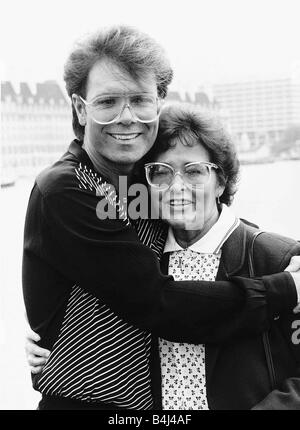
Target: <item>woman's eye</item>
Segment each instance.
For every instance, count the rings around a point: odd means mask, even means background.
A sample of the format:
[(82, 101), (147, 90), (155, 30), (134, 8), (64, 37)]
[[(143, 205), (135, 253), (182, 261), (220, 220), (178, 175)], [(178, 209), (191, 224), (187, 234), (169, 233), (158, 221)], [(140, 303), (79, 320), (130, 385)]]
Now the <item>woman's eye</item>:
[(154, 175), (159, 176), (166, 175), (170, 173), (168, 170), (158, 170), (160, 171), (156, 171), (155, 170)]
[(200, 175), (201, 173), (202, 172), (198, 169), (192, 169), (194, 170), (190, 170), (185, 173), (188, 174), (190, 176)]

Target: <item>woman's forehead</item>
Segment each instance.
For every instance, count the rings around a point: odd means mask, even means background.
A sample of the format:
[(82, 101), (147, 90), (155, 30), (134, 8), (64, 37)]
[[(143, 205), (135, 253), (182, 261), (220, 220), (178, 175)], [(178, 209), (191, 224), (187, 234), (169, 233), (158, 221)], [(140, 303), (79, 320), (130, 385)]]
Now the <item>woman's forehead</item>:
[(209, 153), (200, 142), (195, 139), (191, 140), (188, 146), (178, 138), (174, 138), (170, 143), (170, 147), (165, 151), (158, 156), (156, 161), (167, 162), (165, 163), (181, 165), (191, 162), (196, 161), (210, 161)]

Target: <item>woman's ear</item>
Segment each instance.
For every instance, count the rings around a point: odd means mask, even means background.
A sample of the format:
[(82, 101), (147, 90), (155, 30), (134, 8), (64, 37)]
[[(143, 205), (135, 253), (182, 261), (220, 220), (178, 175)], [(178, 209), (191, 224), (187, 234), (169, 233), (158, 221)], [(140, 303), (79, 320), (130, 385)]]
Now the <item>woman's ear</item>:
[(216, 188), (216, 198), (218, 201), (224, 192), (225, 188), (225, 184), (223, 185), (221, 185), (218, 181)]
[(78, 121), (81, 126), (85, 126), (86, 124), (86, 113), (84, 103), (77, 94), (73, 94), (72, 97), (72, 102), (74, 106), (78, 119)]

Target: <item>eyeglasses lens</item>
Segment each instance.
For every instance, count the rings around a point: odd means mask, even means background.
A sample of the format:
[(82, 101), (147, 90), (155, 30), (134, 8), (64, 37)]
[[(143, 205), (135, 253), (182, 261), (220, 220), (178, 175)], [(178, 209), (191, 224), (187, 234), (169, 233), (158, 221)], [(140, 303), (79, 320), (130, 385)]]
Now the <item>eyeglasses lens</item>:
[(112, 121), (120, 115), (125, 107), (130, 106), (130, 109), (137, 119), (143, 122), (150, 122), (155, 120), (159, 114), (159, 108), (157, 98), (151, 95), (137, 94), (139, 95), (132, 95), (127, 97), (114, 95), (103, 96), (96, 99), (93, 102), (90, 106), (92, 114), (95, 120), (101, 123), (108, 123)]
[(196, 163), (184, 167), (183, 171), (175, 172), (172, 168), (162, 164), (157, 164), (151, 165), (147, 167), (147, 174), (149, 183), (154, 186), (164, 188), (162, 187), (170, 186), (173, 182), (176, 174), (180, 174), (183, 178), (185, 182), (191, 185), (201, 185), (205, 184), (209, 180), (210, 172), (210, 168), (208, 165), (200, 163)]

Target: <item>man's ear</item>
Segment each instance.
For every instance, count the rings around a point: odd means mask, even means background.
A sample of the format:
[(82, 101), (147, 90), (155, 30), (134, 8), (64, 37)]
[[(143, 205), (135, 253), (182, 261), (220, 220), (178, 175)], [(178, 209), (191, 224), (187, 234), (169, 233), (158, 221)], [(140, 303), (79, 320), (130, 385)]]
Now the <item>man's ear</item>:
[(86, 114), (84, 102), (82, 101), (78, 95), (74, 94), (72, 96), (72, 102), (76, 111), (79, 123), (81, 126), (85, 126), (86, 124)]

